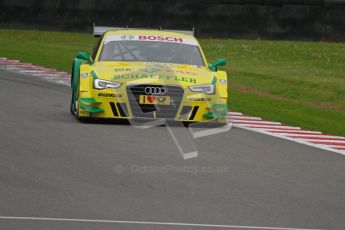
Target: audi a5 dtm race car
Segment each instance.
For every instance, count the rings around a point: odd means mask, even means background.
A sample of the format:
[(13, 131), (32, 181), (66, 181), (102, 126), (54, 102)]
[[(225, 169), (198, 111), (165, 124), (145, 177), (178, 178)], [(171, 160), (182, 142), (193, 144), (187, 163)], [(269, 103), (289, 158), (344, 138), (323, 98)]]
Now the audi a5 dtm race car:
[(224, 123), (227, 115), (227, 74), (223, 71), (218, 71), (217, 67), (225, 64), (225, 60), (219, 59), (213, 64), (208, 64), (201, 48), (192, 31), (170, 31), (105, 27), (94, 27), (94, 36), (100, 37), (93, 50), (90, 54), (83, 52), (78, 52), (73, 62), (72, 77), (72, 92), (71, 111), (78, 119), (91, 118), (132, 119), (138, 118), (153, 119), (164, 119), (187, 122), (206, 122), (210, 121)]

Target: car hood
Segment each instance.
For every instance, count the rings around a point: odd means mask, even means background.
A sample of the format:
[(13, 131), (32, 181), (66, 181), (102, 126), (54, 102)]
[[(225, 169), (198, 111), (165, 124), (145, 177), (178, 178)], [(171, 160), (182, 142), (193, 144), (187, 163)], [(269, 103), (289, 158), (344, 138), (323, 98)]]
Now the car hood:
[(93, 76), (100, 79), (123, 83), (126, 84), (166, 84), (186, 86), (212, 83), (215, 74), (207, 68), (203, 67), (187, 65), (156, 63), (130, 62), (99, 62), (92, 65)]

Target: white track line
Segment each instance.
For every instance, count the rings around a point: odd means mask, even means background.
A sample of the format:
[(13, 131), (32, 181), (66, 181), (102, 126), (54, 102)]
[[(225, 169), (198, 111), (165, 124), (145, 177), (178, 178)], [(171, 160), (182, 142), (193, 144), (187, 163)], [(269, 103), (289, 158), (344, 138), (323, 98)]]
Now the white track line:
[(308, 142), (318, 145), (322, 145), (329, 146), (331, 148), (341, 147), (345, 147), (345, 143), (329, 142), (324, 142), (312, 141), (308, 141)]
[(281, 125), (281, 123), (279, 122), (262, 121), (255, 121), (248, 120), (244, 121), (232, 121), (235, 123), (245, 125), (257, 125), (255, 124), (260, 125), (260, 124), (263, 125)]
[(283, 132), (288, 131), (298, 131), (302, 129), (274, 129), (266, 128), (268, 129), (264, 128), (262, 130), (269, 132), (275, 131), (279, 131)]
[(282, 135), (297, 134), (323, 134), (320, 132), (314, 131), (298, 130), (293, 130), (289, 131), (283, 130), (282, 131), (278, 130), (273, 130), (275, 131), (270, 131), (271, 133), (276, 134)]
[(9, 63), (5, 64), (7, 63), (2, 63), (2, 65), (12, 68), (11, 67), (29, 66), (27, 67), (33, 66), (32, 64), (28, 63), (12, 62), (14, 63)]
[(234, 115), (244, 115), (242, 113), (238, 112), (230, 112), (227, 114)]
[[(324, 144), (316, 144), (316, 145), (324, 147), (328, 147), (333, 149), (340, 148), (345, 148), (345, 145), (341, 146), (343, 145), (338, 145)], [(342, 151), (341, 149), (340, 151)]]
[(344, 155), (345, 153), (345, 147), (332, 147), (335, 149), (339, 151), (343, 151)]
[(252, 226), (230, 225), (203, 224), (190, 223), (166, 222), (141, 221), (135, 221), (113, 220), (91, 219), (84, 219), (54, 218), (32, 217), (22, 217), (4, 216), (0, 216), (0, 219), (13, 220), (21, 220), (44, 221), (50, 221), (73, 222), (87, 222), (100, 223), (121, 224), (125, 224), (148, 225), (156, 225), (175, 226), (196, 227), (219, 228), (226, 228), (249, 229), (256, 229), (279, 230), (322, 230), (320, 229), (316, 229), (296, 228), (274, 227), (266, 227)]
[(19, 60), (10, 60), (4, 59), (6, 60), (2, 60), (1, 63), (5, 64), (12, 63), (20, 63)]
[(24, 67), (11, 67), (14, 68), (22, 70), (41, 70), (54, 71), (54, 70), (47, 68), (35, 66), (28, 66)]
[(53, 73), (51, 71), (43, 70), (19, 70), (19, 72), (24, 73), (29, 73), (27, 74), (34, 73), (48, 73), (46, 72)]
[(336, 140), (322, 139), (323, 140), (318, 139), (314, 139), (302, 137), (303, 138), (299, 138), (299, 139), (311, 142), (312, 143), (316, 142), (323, 143), (323, 142), (330, 143), (328, 142), (337, 143), (343, 143), (345, 146), (345, 139), (343, 140)]
[(323, 134), (288, 134), (290, 135), (285, 135), (292, 138), (303, 138), (301, 137), (310, 138), (319, 138), (321, 139), (326, 138), (324, 139), (330, 138), (341, 139), (345, 139), (345, 137), (335, 136)]
[(253, 117), (245, 115), (239, 115), (227, 113), (229, 114), (226, 116), (231, 117), (236, 119), (239, 118), (246, 118), (255, 119), (262, 120), (262, 118), (258, 117)]
[[(273, 125), (269, 121), (266, 125), (262, 123), (268, 121), (263, 121), (251, 119), (247, 116), (243, 115), (239, 115), (235, 116), (228, 115), (228, 120), (233, 121), (234, 126), (240, 128), (245, 129), (280, 138), (296, 142), (302, 144), (334, 152), (345, 155), (345, 149), (342, 148), (345, 147), (345, 138), (329, 135), (322, 134), (321, 132), (303, 130), (299, 127), (292, 127), (283, 125), (279, 123), (275, 125)], [(243, 121), (241, 117), (245, 117)]]
[(65, 76), (61, 74), (51, 73), (32, 73), (31, 75), (35, 76), (46, 77), (60, 77)]
[(274, 131), (284, 130), (288, 130), (292, 131), (296, 130), (297, 131), (302, 129), (299, 127), (294, 127), (279, 125), (280, 126), (275, 126), (259, 125), (248, 125), (245, 127), (249, 128), (258, 129), (268, 129)]
[(332, 152), (334, 152), (345, 156), (345, 151), (339, 150), (334, 149), (326, 145), (327, 146), (323, 146), (311, 143), (307, 141), (301, 140), (302, 139), (291, 138), (287, 136), (282, 135), (278, 135), (275, 133), (267, 132), (263, 130), (257, 129), (253, 129), (242, 126), (232, 125), (235, 127), (252, 131), (259, 133), (260, 133), (271, 136), (276, 137), (287, 140), (295, 142), (309, 146), (314, 147)]
[(232, 120), (235, 121), (245, 121), (249, 120), (250, 121), (260, 121), (263, 119), (256, 117), (238, 117), (228, 116), (227, 118)]
[[(18, 65), (5, 65), (6, 69), (13, 70), (20, 70), (29, 69), (31, 67), (28, 66), (23, 67)], [(26, 67), (30, 67), (28, 68)]]

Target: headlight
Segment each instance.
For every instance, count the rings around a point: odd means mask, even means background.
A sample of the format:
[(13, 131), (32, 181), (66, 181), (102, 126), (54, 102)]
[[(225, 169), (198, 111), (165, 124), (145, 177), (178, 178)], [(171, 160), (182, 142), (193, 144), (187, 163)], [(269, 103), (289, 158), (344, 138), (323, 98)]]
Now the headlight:
[(95, 79), (94, 82), (94, 88), (97, 89), (115, 88), (119, 88), (121, 85), (121, 83), (117, 83), (109, 81), (97, 79)]
[(191, 91), (195, 92), (199, 92), (204, 93), (210, 95), (210, 94), (214, 94), (215, 92), (215, 85), (211, 84), (206, 84), (208, 85), (201, 85), (191, 86), (189, 87)]

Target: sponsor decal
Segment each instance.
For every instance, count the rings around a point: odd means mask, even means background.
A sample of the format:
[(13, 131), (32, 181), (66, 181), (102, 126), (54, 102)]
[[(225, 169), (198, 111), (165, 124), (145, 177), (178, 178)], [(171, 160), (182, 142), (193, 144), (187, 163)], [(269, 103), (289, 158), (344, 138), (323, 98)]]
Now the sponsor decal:
[(226, 85), (227, 84), (227, 80), (223, 79), (218, 80), (220, 81), (220, 84)]
[(147, 35), (149, 36), (143, 35), (139, 35), (138, 38), (140, 40), (158, 41), (163, 41), (179, 43), (184, 43), (184, 42), (183, 38), (174, 37), (166, 36), (161, 36)]
[(131, 35), (123, 35), (119, 38), (121, 38), (121, 40), (135, 40), (135, 36)]
[(177, 81), (193, 83), (197, 83), (195, 78), (185, 77), (174, 76), (168, 75), (164, 75), (142, 74), (122, 74), (120, 75), (115, 75), (113, 78), (113, 80), (124, 79), (152, 79), (169, 80), (173, 80)]
[(162, 96), (144, 95), (140, 95), (139, 100), (139, 104), (149, 104), (166, 105), (170, 105), (171, 103), (170, 97), (168, 96)]
[(130, 68), (115, 68), (114, 71), (117, 72), (125, 72), (134, 71), (134, 69)]
[(174, 70), (176, 71), (172, 70), (168, 69), (170, 70), (166, 70), (166, 72), (168, 72), (175, 73), (173, 72), (177, 73), (182, 74), (195, 76), (197, 74), (195, 72), (180, 70)]
[(141, 68), (143, 69), (138, 69), (140, 70), (148, 73), (152, 73), (160, 71), (160, 69), (154, 68)]
[(119, 98), (123, 96), (120, 94), (105, 93), (98, 93), (98, 96), (101, 97), (106, 97), (115, 98)]
[(87, 78), (88, 77), (88, 73), (82, 73), (80, 74), (81, 78)]
[(164, 42), (173, 43), (184, 44), (188, 45), (199, 46), (198, 42), (193, 38), (187, 38), (169, 36), (143, 35), (107, 35), (104, 40), (104, 44), (106, 44), (112, 41), (149, 41)]
[(194, 72), (180, 70), (176, 70), (178, 71), (174, 71), (177, 73), (189, 75), (195, 76), (197, 74)]
[(150, 66), (159, 66), (157, 67), (166, 66), (177, 66), (177, 64), (169, 63), (152, 62), (144, 62), (145, 65)]
[(187, 101), (194, 102), (203, 102), (207, 101), (207, 102), (211, 101), (211, 98), (187, 98)]

